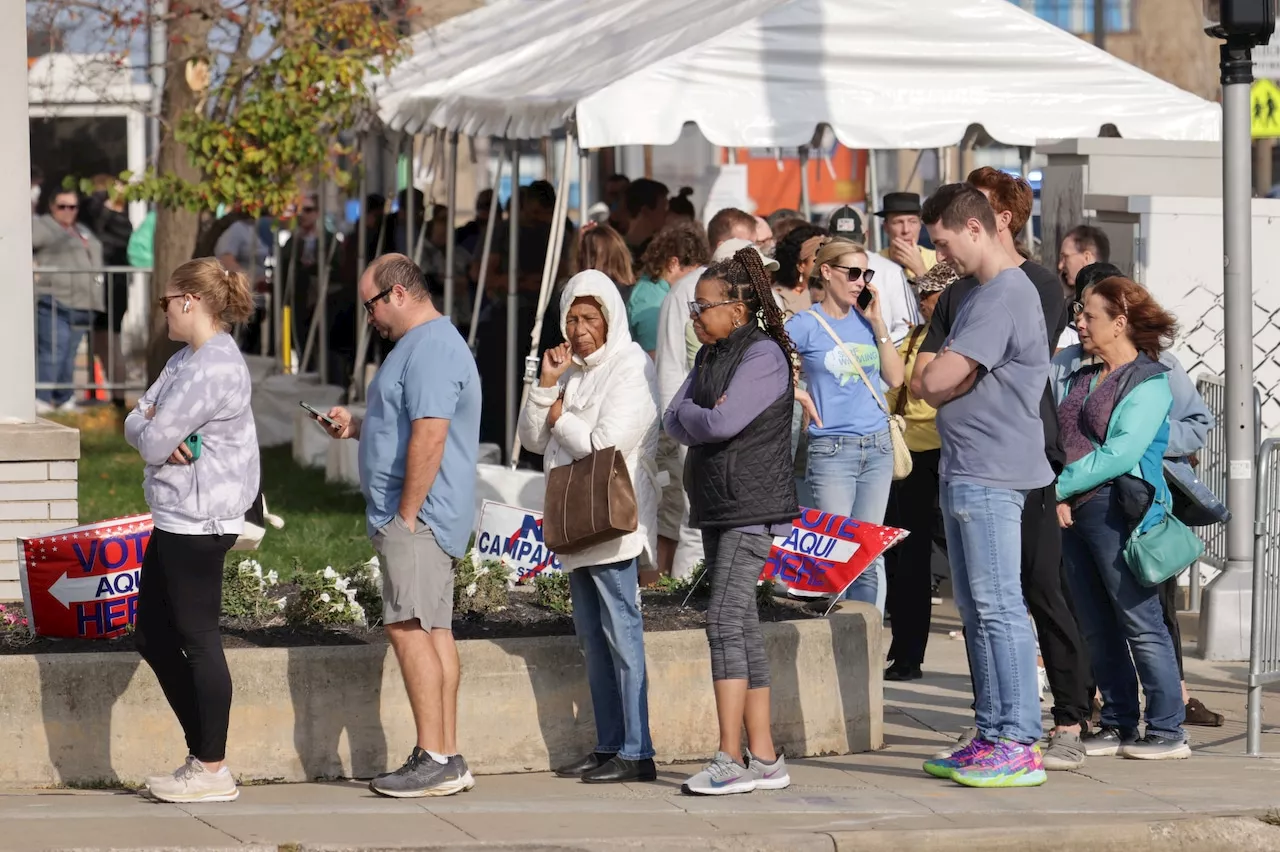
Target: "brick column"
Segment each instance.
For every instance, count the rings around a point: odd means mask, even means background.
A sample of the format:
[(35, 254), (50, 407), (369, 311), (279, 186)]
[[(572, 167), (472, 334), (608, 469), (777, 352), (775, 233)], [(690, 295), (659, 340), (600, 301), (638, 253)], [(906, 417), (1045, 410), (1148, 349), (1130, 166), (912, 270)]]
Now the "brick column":
[(0, 601), (20, 600), (22, 596), (19, 581), (17, 539), (75, 526), (78, 519), (78, 501), (77, 462), (79, 455), (79, 431), (45, 421), (32, 424), (0, 424)]

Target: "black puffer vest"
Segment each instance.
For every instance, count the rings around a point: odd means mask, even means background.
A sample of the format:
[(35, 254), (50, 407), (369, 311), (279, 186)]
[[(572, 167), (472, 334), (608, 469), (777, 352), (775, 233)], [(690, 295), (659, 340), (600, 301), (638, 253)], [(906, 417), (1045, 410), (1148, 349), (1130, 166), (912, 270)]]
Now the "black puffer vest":
[[(690, 525), (695, 528), (729, 529), (742, 526), (790, 522), (799, 515), (791, 450), (791, 430), (794, 398), (793, 381), (789, 373), (787, 390), (739, 434), (728, 441), (691, 447), (686, 462), (685, 483), (690, 502)], [(760, 341), (774, 342), (753, 322), (700, 351), (696, 363), (697, 376), (691, 395), (694, 402), (705, 408), (713, 408), (724, 393), (749, 347)]]

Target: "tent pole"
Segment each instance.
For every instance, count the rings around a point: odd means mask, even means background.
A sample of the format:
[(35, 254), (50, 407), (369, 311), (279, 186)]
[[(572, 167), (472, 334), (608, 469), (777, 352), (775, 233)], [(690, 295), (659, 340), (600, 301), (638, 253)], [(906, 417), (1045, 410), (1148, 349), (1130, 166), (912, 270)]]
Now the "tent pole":
[[(524, 383), (521, 396), (521, 409), (526, 404), (530, 387), (536, 378), (538, 365), (538, 349), (542, 332), (544, 318), (554, 287), (562, 251), (568, 203), (568, 182), (573, 141), (571, 133), (565, 141), (558, 191), (553, 209), (553, 218), (537, 305), (533, 328), (531, 333), (529, 354), (525, 361)], [(517, 434), (512, 446), (511, 468), (515, 469), (520, 453), (520, 442)]]
[(871, 250), (880, 251), (880, 231), (875, 221), (875, 209), (878, 203), (879, 191), (875, 151), (867, 150), (868, 159), (866, 173), (866, 192), (867, 234)]
[(491, 192), (489, 212), (480, 260), (478, 283), (474, 300), (471, 322), (468, 332), (468, 345), (474, 354), (476, 344), (480, 312), (486, 297), (486, 284), (493, 237), (499, 213), (498, 204), (498, 192), (505, 163), (503, 159), (498, 158), (497, 172)]
[(811, 197), (808, 168), (809, 164), (809, 146), (800, 146), (799, 150), (800, 182), (800, 202), (801, 212), (806, 222), (812, 222)]
[(578, 204), (578, 228), (583, 227), (587, 221), (589, 205), (589, 150), (579, 147), (579, 159), (578, 182), (579, 195)]
[(318, 194), (318, 221), (316, 253), (319, 264), (317, 287), (318, 291), (315, 314), (318, 326), (317, 356), (319, 364), (320, 383), (324, 385), (328, 384), (328, 341), (327, 298), (329, 286), (330, 270), (326, 220), (328, 204), (328, 178), (321, 178)]
[[(1032, 159), (1032, 148), (1028, 146), (1019, 146), (1021, 176), (1029, 185)], [(1033, 217), (1029, 217), (1020, 237), (1029, 253), (1034, 247), (1034, 236)]]
[[(516, 390), (518, 379), (516, 350), (518, 331), (517, 315), (518, 311), (519, 239), (519, 205), (520, 151), (518, 141), (511, 145), (511, 184), (512, 190), (509, 206), (509, 237), (506, 347), (505, 426), (505, 447), (515, 446), (516, 437), (515, 422), (518, 413), (516, 409), (517, 399)], [(518, 459), (513, 458), (509, 461), (514, 466)]]
[(360, 369), (359, 356), (364, 350), (365, 344), (364, 339), (368, 329), (368, 323), (364, 321), (362, 301), (359, 296), (359, 285), (369, 261), (367, 241), (368, 233), (368, 163), (367, 159), (368, 133), (361, 133), (359, 141), (360, 165), (358, 190), (359, 196), (359, 216), (356, 232), (357, 244), (356, 285), (356, 301), (354, 319), (356, 326), (356, 348), (357, 358), (354, 362), (348, 390), (348, 400), (356, 400), (362, 396), (362, 384), (359, 380)]
[(454, 266), (456, 236), (454, 226), (457, 208), (457, 183), (458, 149), (459, 139), (457, 130), (451, 132), (449, 139), (447, 175), (447, 203), (445, 245), (445, 261), (443, 313), (453, 321), (455, 277)]
[(408, 147), (409, 157), (407, 173), (408, 177), (405, 189), (405, 201), (403, 213), (404, 229), (404, 243), (403, 250), (408, 257), (412, 258), (414, 251), (414, 206), (415, 164), (415, 147), (413, 139), (410, 135)]

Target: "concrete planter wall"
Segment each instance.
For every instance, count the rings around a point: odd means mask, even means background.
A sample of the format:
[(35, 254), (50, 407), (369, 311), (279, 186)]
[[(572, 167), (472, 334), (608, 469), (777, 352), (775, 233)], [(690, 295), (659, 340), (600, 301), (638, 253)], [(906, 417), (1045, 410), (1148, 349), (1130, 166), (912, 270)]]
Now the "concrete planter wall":
[[(227, 652), (235, 686), (228, 757), (232, 770), (245, 780), (303, 781), (321, 777), (367, 777), (400, 763), (415, 744), (414, 727), (394, 656), (385, 645), (281, 649), (238, 649)], [(0, 715), (9, 738), (0, 766), (0, 785), (19, 786), (116, 780), (133, 781), (178, 764), (185, 752), (181, 733), (150, 670), (132, 653), (0, 656)], [(572, 637), (459, 642), (463, 673), (459, 712), (459, 744), (474, 772), (486, 773), (543, 771), (594, 746), (594, 731), (582, 657)], [(771, 664), (775, 739), (792, 756), (868, 751), (882, 746), (882, 660), (879, 616), (870, 605), (847, 603), (827, 618), (765, 625), (765, 635)], [(660, 761), (705, 760), (715, 749), (717, 737), (705, 634), (700, 631), (646, 633), (652, 734)]]

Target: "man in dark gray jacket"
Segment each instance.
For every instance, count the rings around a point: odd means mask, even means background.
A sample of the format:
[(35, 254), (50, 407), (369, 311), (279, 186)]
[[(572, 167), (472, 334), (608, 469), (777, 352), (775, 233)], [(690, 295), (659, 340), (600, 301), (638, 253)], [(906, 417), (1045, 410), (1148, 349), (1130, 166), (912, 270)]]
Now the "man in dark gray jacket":
[[(33, 217), (32, 231), (37, 300), (37, 378), (40, 383), (55, 383), (61, 387), (37, 391), (37, 411), (43, 413), (73, 405), (72, 381), (76, 354), (86, 330), (92, 325), (94, 312), (105, 310), (102, 281), (103, 253), (102, 244), (86, 226), (77, 223), (79, 200), (76, 191), (58, 191), (50, 201), (48, 214)], [(67, 270), (42, 273), (43, 269)]]

